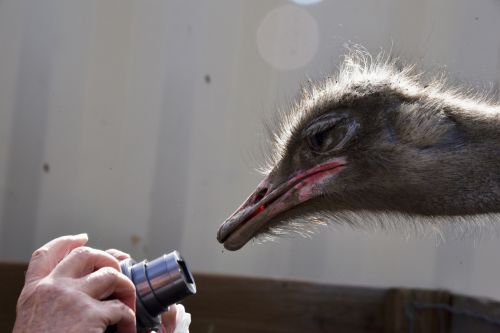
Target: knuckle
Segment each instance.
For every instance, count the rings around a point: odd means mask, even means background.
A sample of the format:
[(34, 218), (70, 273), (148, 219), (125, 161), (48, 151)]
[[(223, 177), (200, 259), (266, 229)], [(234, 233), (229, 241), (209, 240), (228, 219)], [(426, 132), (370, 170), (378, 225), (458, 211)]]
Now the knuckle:
[(31, 257), (33, 261), (34, 260), (39, 259), (39, 258), (44, 257), (48, 254), (48, 249), (45, 247), (41, 247), (33, 252)]
[(108, 266), (101, 268), (99, 270), (100, 277), (101, 276), (104, 278), (117, 279), (121, 276), (118, 275), (120, 274), (115, 268)]
[(81, 310), (85, 313), (91, 314), (96, 312), (96, 304), (93, 302), (87, 300), (80, 303), (82, 304), (78, 305), (80, 306)]
[(43, 279), (39, 281), (34, 288), (34, 290), (38, 293), (43, 293), (41, 294), (47, 293), (51, 293), (58, 292), (58, 288), (56, 284), (52, 283), (51, 281), (46, 279)]
[(127, 258), (131, 256), (129, 254), (117, 249), (113, 248), (109, 249), (105, 250), (107, 251), (104, 251), (118, 259), (117, 257), (122, 258)]
[(90, 300), (83, 298), (81, 299), (72, 299), (72, 303), (70, 303), (74, 306), (77, 305), (77, 310), (80, 315), (80, 318), (84, 318), (86, 320), (94, 320), (99, 317), (99, 309), (96, 305), (95, 303)]
[(119, 300), (112, 300), (111, 302), (111, 306), (117, 311), (123, 312), (124, 311), (128, 311), (128, 307), (122, 302)]
[(49, 279), (42, 279), (32, 286), (26, 296), (29, 297), (35, 297), (39, 299), (49, 300), (56, 299), (60, 299), (64, 292), (64, 288), (53, 282)]
[(92, 248), (84, 246), (76, 248), (75, 249), (71, 251), (71, 254), (78, 257), (87, 257), (91, 255), (94, 251)]
[(124, 303), (120, 302), (119, 306), (118, 304), (120, 311), (127, 312), (129, 311), (128, 305), (127, 307)]
[(117, 259), (110, 254), (104, 251), (85, 246), (81, 246), (71, 251), (72, 254), (77, 256), (80, 257), (86, 258), (91, 257), (104, 257), (118, 264), (119, 262)]
[(120, 301), (119, 302), (119, 306), (120, 310), (127, 312), (129, 312), (131, 309), (124, 303)]

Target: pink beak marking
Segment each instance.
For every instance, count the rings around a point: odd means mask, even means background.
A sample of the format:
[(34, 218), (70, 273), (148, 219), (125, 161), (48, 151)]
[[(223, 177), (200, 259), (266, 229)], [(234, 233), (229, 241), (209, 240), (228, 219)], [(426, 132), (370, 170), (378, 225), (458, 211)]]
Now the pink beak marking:
[(261, 230), (265, 226), (267, 222), (280, 213), (321, 194), (322, 188), (343, 169), (346, 164), (345, 158), (335, 158), (324, 163), (305, 170), (301, 170), (297, 172), (285, 182), (273, 187), (272, 181), (270, 176), (266, 177), (258, 186), (255, 192), (223, 223), (219, 229), (217, 237), (220, 243), (224, 243), (224, 247), (230, 250), (236, 250), (240, 248)]

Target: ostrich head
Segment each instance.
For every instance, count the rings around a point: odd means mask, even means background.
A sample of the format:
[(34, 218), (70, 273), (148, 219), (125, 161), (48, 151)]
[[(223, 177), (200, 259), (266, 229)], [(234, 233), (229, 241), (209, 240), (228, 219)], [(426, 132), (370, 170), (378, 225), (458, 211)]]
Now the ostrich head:
[(430, 217), (468, 215), (500, 212), (500, 107), (483, 98), (462, 93), (456, 89), (445, 89), (441, 79), (423, 83), (411, 68), (398, 68), (394, 61), (382, 56), (374, 60), (358, 51), (347, 56), (336, 76), (306, 90), (290, 112), (280, 117), (280, 131), (275, 134), (274, 157), (264, 179), (246, 201), (220, 227), (217, 238), (228, 250), (237, 250), (256, 235), (276, 230), (276, 226), (291, 224), (303, 228), (325, 222), (342, 223), (347, 215), (365, 212), (389, 212)]

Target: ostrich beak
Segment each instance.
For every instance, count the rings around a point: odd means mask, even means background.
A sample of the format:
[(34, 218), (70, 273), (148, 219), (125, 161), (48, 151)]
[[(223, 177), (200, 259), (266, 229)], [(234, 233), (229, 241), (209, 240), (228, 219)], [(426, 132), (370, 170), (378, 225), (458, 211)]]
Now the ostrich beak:
[(223, 244), (226, 249), (233, 251), (237, 250), (244, 246), (250, 239), (266, 228), (269, 221), (279, 214), (310, 199), (322, 194), (322, 189), (343, 169), (346, 164), (345, 158), (336, 158), (308, 169), (298, 171), (285, 181), (279, 184), (274, 184), (271, 175), (267, 177), (260, 183), (255, 191), (249, 197), (220, 227), (217, 236), (218, 241)]

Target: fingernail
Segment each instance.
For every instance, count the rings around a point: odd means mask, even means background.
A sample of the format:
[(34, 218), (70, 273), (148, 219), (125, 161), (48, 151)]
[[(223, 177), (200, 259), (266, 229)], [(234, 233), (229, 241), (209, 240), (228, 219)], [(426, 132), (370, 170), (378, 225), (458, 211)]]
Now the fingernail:
[(73, 237), (80, 238), (84, 238), (88, 239), (88, 234), (86, 233), (80, 233), (82, 234), (78, 234)]

